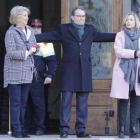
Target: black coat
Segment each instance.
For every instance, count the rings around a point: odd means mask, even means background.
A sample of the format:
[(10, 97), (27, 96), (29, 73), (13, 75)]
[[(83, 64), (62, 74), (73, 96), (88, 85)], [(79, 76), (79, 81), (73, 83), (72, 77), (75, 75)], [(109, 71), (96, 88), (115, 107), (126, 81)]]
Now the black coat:
[(91, 58), (90, 54), (92, 42), (114, 42), (116, 34), (103, 33), (99, 33), (95, 31), (93, 26), (85, 23), (85, 27), (84, 34), (81, 40), (80, 39), (77, 32), (75, 28), (72, 24), (64, 24), (59, 26), (59, 27), (56, 31), (45, 33), (41, 33), (43, 34), (36, 35), (37, 42), (54, 42), (59, 41), (62, 43), (63, 51), (62, 61), (61, 72), (61, 80), (60, 84), (61, 91), (69, 91), (84, 92), (88, 92), (92, 91), (92, 79), (91, 62)]

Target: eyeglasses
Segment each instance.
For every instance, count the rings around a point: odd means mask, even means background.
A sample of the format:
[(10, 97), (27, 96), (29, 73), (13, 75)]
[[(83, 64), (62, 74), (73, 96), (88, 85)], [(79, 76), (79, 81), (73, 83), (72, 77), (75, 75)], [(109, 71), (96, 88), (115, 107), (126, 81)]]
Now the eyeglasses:
[(79, 18), (85, 18), (87, 16), (85, 15), (73, 15)]

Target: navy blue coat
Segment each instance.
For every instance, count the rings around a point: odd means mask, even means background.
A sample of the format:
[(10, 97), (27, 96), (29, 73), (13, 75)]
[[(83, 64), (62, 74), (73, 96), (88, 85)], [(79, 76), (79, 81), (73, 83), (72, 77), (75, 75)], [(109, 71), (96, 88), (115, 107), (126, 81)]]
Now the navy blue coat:
[(60, 85), (61, 91), (67, 91), (84, 92), (88, 92), (92, 91), (92, 79), (91, 62), (91, 58), (90, 54), (92, 42), (114, 42), (116, 34), (104, 33), (99, 33), (95, 31), (93, 25), (87, 24), (85, 24), (85, 27), (84, 34), (81, 40), (80, 39), (76, 30), (74, 26), (70, 23), (71, 24), (64, 24), (60, 25), (58, 29), (56, 31), (43, 33), (38, 35), (36, 35), (37, 42), (54, 42), (58, 41), (62, 43), (63, 51), (62, 61), (61, 72), (61, 79)]

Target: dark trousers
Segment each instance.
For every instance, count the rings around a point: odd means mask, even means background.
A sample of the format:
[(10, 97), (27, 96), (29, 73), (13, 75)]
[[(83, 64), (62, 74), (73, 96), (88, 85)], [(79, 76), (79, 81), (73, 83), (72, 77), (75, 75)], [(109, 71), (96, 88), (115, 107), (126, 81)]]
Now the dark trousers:
[(1, 87), (0, 92), (0, 129), (1, 131), (2, 123), (2, 112), (3, 100), (3, 87)]
[(4, 58), (0, 56), (1, 57), (0, 60), (0, 129), (1, 131), (2, 123), (2, 113), (3, 99), (3, 94), (4, 90), (3, 85), (4, 80), (3, 79), (3, 72), (4, 62)]
[(45, 115), (45, 111), (44, 94), (44, 79), (40, 79), (39, 81), (36, 81), (31, 84), (29, 95), (29, 99), (27, 105), (25, 116), (25, 123), (24, 130), (26, 131), (30, 131), (31, 127), (31, 124), (33, 116), (33, 108), (35, 112), (35, 118), (36, 130), (39, 131), (43, 131), (45, 129), (44, 124)]
[[(131, 91), (129, 96), (130, 98), (130, 127), (132, 126), (136, 126), (138, 111), (139, 113), (140, 100), (140, 96), (136, 96), (136, 95), (135, 91)], [(129, 102), (129, 99), (120, 99), (119, 102), (119, 126), (125, 126), (126, 118), (127, 111), (127, 107)]]
[[(82, 133), (80, 132), (85, 132), (85, 125), (87, 121), (88, 113), (87, 102), (89, 93), (79, 92), (77, 93), (76, 94), (76, 116), (77, 116), (76, 120), (75, 129), (77, 134)], [(69, 119), (70, 121), (71, 113), (71, 104), (73, 92), (63, 92), (62, 95), (62, 99), (60, 109), (60, 133), (62, 132), (66, 132), (68, 133), (70, 128), (68, 124)]]
[(29, 91), (30, 85), (31, 84), (10, 84), (8, 85), (8, 89), (10, 100), (10, 105), (11, 117), (11, 121), (13, 128), (14, 131), (22, 131), (24, 124), (25, 111), (26, 107), (27, 99)]
[(46, 133), (48, 131), (50, 131), (50, 123), (49, 125), (50, 121), (48, 109), (48, 93), (49, 95), (48, 91), (48, 87), (51, 85), (47, 84), (45, 85), (44, 86), (44, 91), (45, 105), (45, 122), (44, 120), (45, 129)]

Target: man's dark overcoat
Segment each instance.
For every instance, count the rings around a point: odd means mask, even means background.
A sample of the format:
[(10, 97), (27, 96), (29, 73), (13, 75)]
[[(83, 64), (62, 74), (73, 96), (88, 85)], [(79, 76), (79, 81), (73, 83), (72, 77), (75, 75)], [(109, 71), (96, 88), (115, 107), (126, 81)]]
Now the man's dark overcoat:
[(104, 33), (100, 33), (96, 32), (93, 26), (94, 25), (86, 24), (85, 23), (85, 27), (84, 34), (81, 40), (80, 39), (76, 30), (74, 26), (70, 23), (70, 24), (61, 24), (57, 30), (52, 32), (44, 33), (37, 35), (36, 36), (37, 42), (58, 42), (58, 41), (62, 43), (63, 51), (62, 59), (61, 74), (61, 80), (60, 84), (61, 91), (67, 91), (84, 92), (88, 92), (92, 91), (92, 80), (91, 61), (91, 57), (90, 55), (92, 42), (114, 42), (116, 34)]

